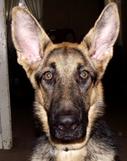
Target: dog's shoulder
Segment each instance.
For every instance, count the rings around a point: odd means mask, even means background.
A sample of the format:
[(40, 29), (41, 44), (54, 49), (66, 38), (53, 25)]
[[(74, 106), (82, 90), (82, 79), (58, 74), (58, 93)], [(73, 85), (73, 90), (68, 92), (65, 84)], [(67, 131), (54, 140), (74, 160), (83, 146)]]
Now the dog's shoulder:
[(90, 160), (105, 161), (110, 160), (115, 161), (119, 161), (117, 154), (118, 154), (118, 146), (116, 142), (116, 137), (105, 122), (106, 121), (100, 120), (98, 122), (97, 120), (95, 127), (94, 125), (93, 133), (92, 131), (91, 137), (87, 145), (87, 152), (90, 159), (88, 159), (88, 161)]

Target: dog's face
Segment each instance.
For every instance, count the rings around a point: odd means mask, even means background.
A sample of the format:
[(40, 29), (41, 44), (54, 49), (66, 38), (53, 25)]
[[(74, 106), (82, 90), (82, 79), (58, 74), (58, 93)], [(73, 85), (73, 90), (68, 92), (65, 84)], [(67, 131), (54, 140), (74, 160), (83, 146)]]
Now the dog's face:
[(36, 20), (26, 8), (22, 7), (14, 7), (12, 14), (12, 35), (18, 56), (18, 61), (24, 68), (32, 84), (36, 91), (36, 112), (43, 124), (43, 128), (52, 144), (60, 148), (77, 149), (83, 146), (89, 138), (94, 121), (101, 115), (103, 101), (101, 83), (100, 81), (107, 65), (112, 56), (113, 46), (118, 35), (119, 27), (119, 18), (116, 4), (112, 3), (106, 7), (93, 27), (80, 44), (67, 43), (53, 44), (42, 28), (40, 26)]
[[(43, 97), (45, 97), (44, 102), (45, 100), (44, 107), (47, 112), (48, 120), (48, 124), (50, 129), (51, 139), (56, 142), (62, 142), (60, 143), (70, 142), (74, 142), (84, 138), (86, 133), (86, 129), (88, 122), (88, 111), (90, 104), (90, 99), (89, 94), (94, 83), (96, 78), (96, 72), (94, 72), (94, 68), (90, 65), (89, 60), (80, 49), (71, 45), (64, 43), (65, 44), (59, 45), (47, 53), (42, 64), (39, 68), (38, 72), (36, 74), (36, 81), (43, 91)], [(86, 53), (88, 52), (86, 49)]]

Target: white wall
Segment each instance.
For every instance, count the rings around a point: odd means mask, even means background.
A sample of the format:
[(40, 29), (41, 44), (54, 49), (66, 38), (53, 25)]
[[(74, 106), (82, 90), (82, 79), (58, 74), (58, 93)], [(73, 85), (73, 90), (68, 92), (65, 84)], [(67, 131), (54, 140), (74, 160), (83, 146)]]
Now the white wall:
[(6, 31), (5, 14), (5, 7), (4, 0), (0, 0), (0, 149), (10, 149), (12, 145), (12, 138), (11, 125), (11, 121), (10, 104), (10, 99), (9, 88), (8, 71), (7, 51), (6, 36)]

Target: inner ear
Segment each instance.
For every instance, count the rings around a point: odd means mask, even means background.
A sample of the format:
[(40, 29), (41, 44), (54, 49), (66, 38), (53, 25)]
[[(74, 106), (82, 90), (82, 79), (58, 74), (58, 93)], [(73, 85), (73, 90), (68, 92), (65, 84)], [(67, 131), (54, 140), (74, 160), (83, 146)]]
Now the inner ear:
[(94, 56), (92, 57), (96, 59), (99, 60), (100, 60), (104, 58), (105, 53), (109, 53), (109, 52), (113, 46), (117, 38), (119, 31), (119, 24), (120, 26), (118, 11), (117, 7), (115, 3), (110, 3), (110, 4), (106, 6), (99, 17), (94, 26), (86, 36), (83, 40), (81, 44), (86, 43), (87, 46), (89, 51), (90, 56)]
[(30, 66), (34, 63), (41, 60), (43, 56), (43, 49), (48, 42), (52, 42), (51, 41), (47, 35), (41, 27), (37, 21), (33, 16), (26, 8), (22, 7), (14, 7), (12, 13), (12, 36), (14, 44), (18, 54), (18, 58), (19, 62), (21, 65), (25, 63), (26, 64)]

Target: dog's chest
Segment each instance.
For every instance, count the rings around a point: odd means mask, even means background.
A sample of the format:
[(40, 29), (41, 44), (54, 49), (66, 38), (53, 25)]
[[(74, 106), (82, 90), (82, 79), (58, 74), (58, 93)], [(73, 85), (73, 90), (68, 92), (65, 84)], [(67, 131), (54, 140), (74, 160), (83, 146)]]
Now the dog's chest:
[(86, 156), (86, 150), (82, 149), (84, 150), (72, 150), (67, 152), (65, 151), (58, 151), (56, 155), (56, 161), (84, 161), (84, 160)]

